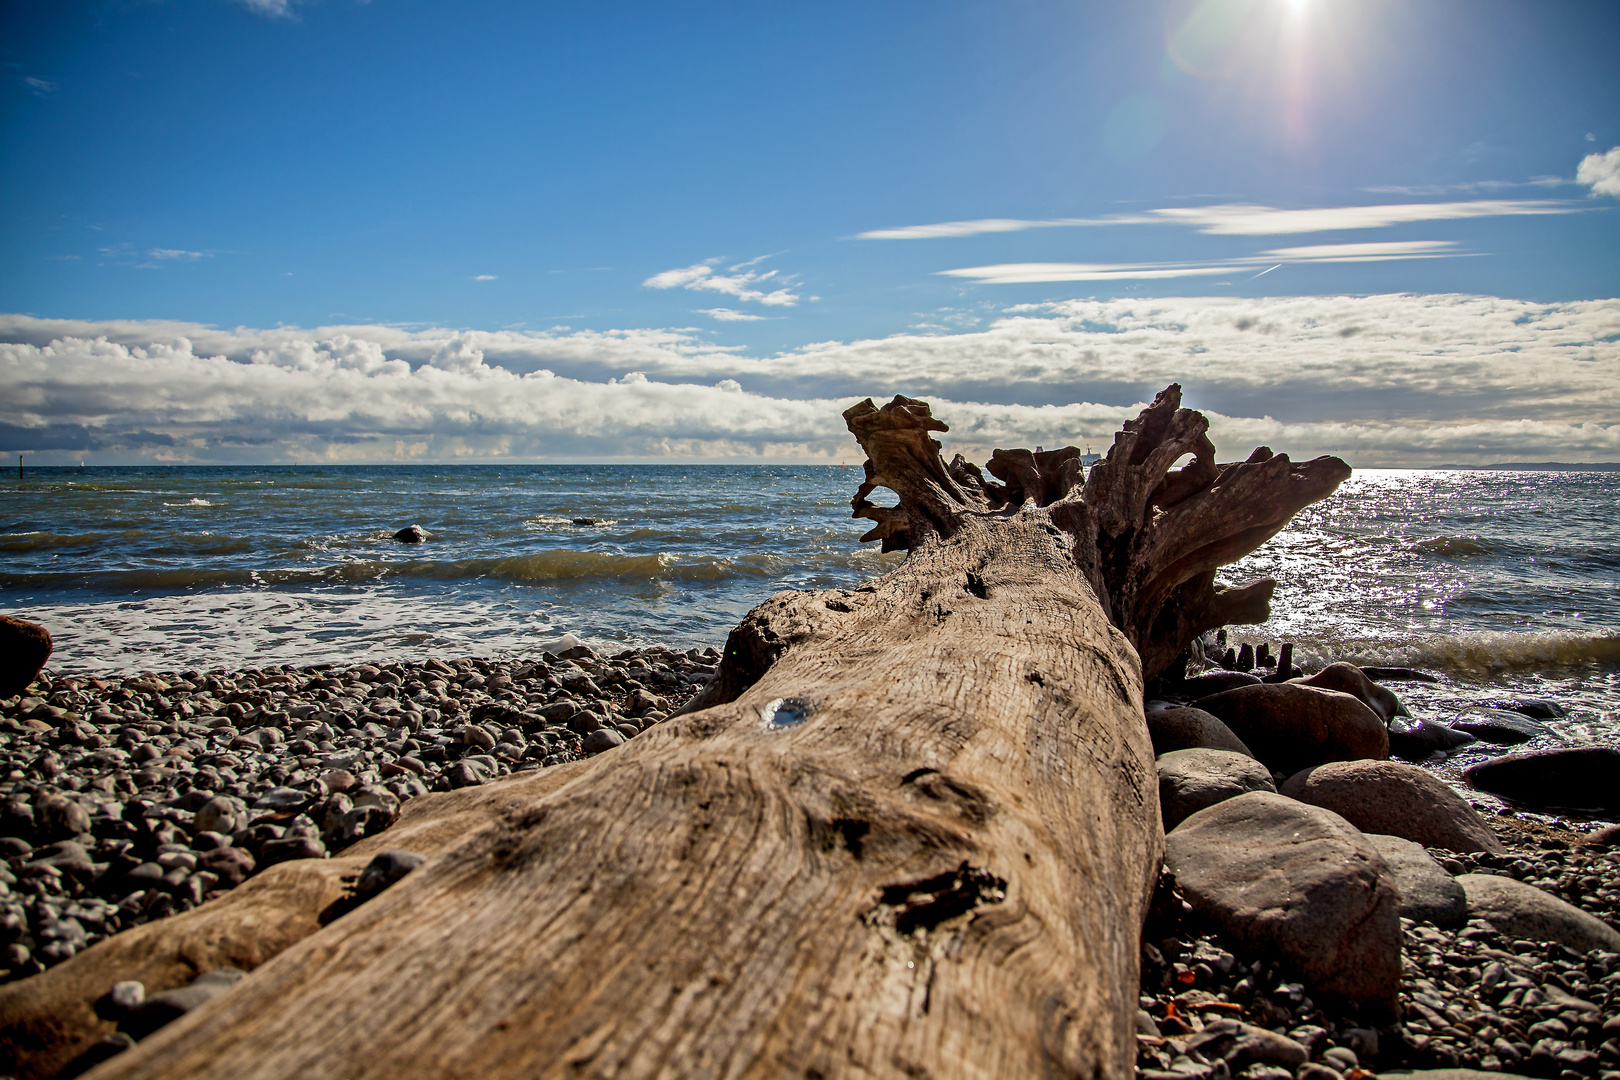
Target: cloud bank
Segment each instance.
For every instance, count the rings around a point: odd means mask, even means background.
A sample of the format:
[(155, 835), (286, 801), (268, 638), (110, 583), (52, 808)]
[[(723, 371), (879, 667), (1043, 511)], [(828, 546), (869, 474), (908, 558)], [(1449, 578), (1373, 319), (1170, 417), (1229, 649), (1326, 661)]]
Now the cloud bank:
[(1118, 426), (1168, 382), (1182, 382), (1189, 404), (1209, 413), (1222, 457), (1241, 457), (1260, 442), (1297, 456), (1336, 452), (1358, 465), (1620, 460), (1620, 300), (1538, 304), (1492, 297), (1394, 295), (1257, 299), (1193, 298), (1065, 302), (1009, 307), (972, 332), (916, 332), (849, 342), (824, 342), (768, 357), (715, 345), (688, 330), (494, 332), (364, 326), (225, 330), (189, 323), (52, 320), (0, 315), (0, 450), (30, 452), (36, 461), (339, 461), (497, 459), (849, 460), (857, 454), (839, 415), (853, 400), (901, 393), (928, 398), (952, 427), (945, 446), (981, 460), (993, 446), (1080, 444), (1102, 450)]

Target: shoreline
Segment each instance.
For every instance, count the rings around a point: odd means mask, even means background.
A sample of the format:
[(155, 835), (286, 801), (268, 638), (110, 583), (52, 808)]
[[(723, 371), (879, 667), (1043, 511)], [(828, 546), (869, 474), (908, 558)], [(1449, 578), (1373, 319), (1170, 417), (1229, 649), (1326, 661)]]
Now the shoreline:
[[(288, 859), (329, 857), (389, 826), (404, 801), (597, 754), (668, 718), (713, 675), (718, 649), (631, 648), (608, 656), (576, 645), (559, 653), (342, 666), (330, 664), (104, 676), (48, 673), (20, 697), (0, 703), (0, 858), (0, 917), (6, 953), (0, 984), (44, 971), (113, 934), (219, 898), (258, 870)], [(1582, 955), (1542, 943), (1508, 940), (1478, 921), (1444, 929), (1403, 919), (1402, 1017), (1396, 1022), (1365, 1023), (1354, 1011), (1311, 1000), (1285, 969), (1224, 942), (1185, 911), (1173, 881), (1165, 880), (1144, 933), (1137, 1061), (1140, 1077), (1221, 1080), (1232, 1071), (1205, 1034), (1219, 1020), (1262, 1026), (1306, 1053), (1312, 1080), (1342, 1080), (1400, 1068), (1457, 1067), (1610, 1080), (1620, 1065), (1620, 1029), (1610, 1032), (1602, 1019), (1620, 1014), (1620, 956)], [(1620, 924), (1620, 877), (1612, 850), (1591, 845), (1593, 822), (1528, 811), (1481, 815), (1509, 852), (1500, 856), (1428, 851), (1450, 871), (1500, 873), (1545, 888), (1614, 925)], [(1249, 1080), (1293, 1078), (1274, 1064), (1250, 1065)], [(1503, 965), (1490, 993), (1479, 989), (1485, 966)]]

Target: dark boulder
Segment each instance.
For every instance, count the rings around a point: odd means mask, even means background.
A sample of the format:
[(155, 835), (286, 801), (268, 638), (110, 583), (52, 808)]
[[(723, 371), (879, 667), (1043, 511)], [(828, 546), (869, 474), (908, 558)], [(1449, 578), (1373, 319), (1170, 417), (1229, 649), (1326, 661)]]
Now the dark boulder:
[(1239, 687), (1258, 684), (1262, 681), (1256, 676), (1244, 672), (1236, 671), (1217, 670), (1208, 672), (1185, 680), (1177, 689), (1188, 701), (1198, 701), (1208, 696)]
[(392, 538), (399, 542), (409, 544), (423, 543), (431, 536), (418, 525), (412, 524), (396, 532)]
[(1620, 750), (1605, 746), (1585, 746), (1508, 754), (1470, 767), (1464, 774), (1469, 783), (1481, 790), (1530, 806), (1606, 811), (1620, 811)]
[(1358, 668), (1345, 662), (1335, 662), (1310, 677), (1294, 680), (1304, 685), (1346, 693), (1359, 699), (1376, 713), (1387, 723), (1397, 716), (1410, 715), (1394, 693), (1368, 677)]
[(51, 636), (43, 626), (10, 616), (0, 615), (0, 699), (10, 698), (19, 694), (33, 682), (51, 654), (53, 644)]

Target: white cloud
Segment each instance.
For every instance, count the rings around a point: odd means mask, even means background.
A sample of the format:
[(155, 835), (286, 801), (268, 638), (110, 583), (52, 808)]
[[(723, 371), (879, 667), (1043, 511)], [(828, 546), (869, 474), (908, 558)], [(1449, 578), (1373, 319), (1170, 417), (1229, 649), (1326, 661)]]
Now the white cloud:
[(238, 0), (242, 5), (255, 13), (271, 17), (291, 17), (291, 6), (292, 0)]
[(154, 248), (147, 252), (148, 258), (154, 261), (195, 261), (207, 257), (206, 253), (179, 249)]
[(1275, 249), (1252, 256), (1237, 257), (1217, 263), (1175, 262), (1127, 264), (1037, 263), (1002, 264), (938, 271), (940, 275), (966, 278), (989, 284), (1016, 284), (1079, 281), (1142, 280), (1221, 275), (1279, 262), (1346, 263), (1457, 257), (1454, 241), (1406, 241), (1303, 246)]
[(991, 265), (939, 271), (941, 275), (972, 279), (989, 284), (1004, 284), (1141, 279), (1160, 279), (1216, 275), (1238, 271), (1242, 267), (1230, 265), (1162, 264), (1140, 264), (1021, 263)]
[(709, 309), (696, 309), (694, 313), (706, 315), (718, 321), (763, 321), (765, 316), (758, 315), (721, 307)]
[(24, 76), (23, 81), (37, 97), (46, 97), (59, 89), (59, 84), (33, 76)]
[(1077, 443), (1101, 449), (1144, 399), (1173, 380), (1185, 385), (1189, 402), (1211, 416), (1224, 460), (1263, 443), (1298, 456), (1334, 451), (1361, 465), (1620, 458), (1620, 299), (1543, 304), (1489, 297), (1388, 295), (1239, 299), (1185, 298), (1065, 302), (1007, 307), (980, 329), (815, 344), (777, 355), (751, 356), (676, 330), (488, 332), (365, 326), (225, 330), (175, 322), (87, 322), (0, 315), (0, 424), (0, 448), (75, 460), (88, 447), (102, 460), (390, 460), (402, 439), (428, 457), (833, 459), (853, 453), (838, 414), (854, 399), (904, 393), (930, 400), (953, 427), (946, 444), (981, 460), (995, 446)]
[(1555, 200), (1476, 200), (1459, 202), (1388, 204), (1287, 210), (1258, 205), (1238, 204), (1156, 209), (1149, 213), (1166, 221), (1194, 226), (1201, 233), (1213, 235), (1275, 235), (1378, 228), (1424, 221), (1449, 220), (1486, 217), (1565, 214), (1579, 211), (1579, 206)]
[(497, 280), (497, 275), (487, 274), (482, 274), (474, 276), (473, 280), (482, 282), (483, 281), (490, 281)]
[(1451, 241), (1402, 241), (1317, 245), (1272, 249), (1262, 253), (1260, 261), (1282, 260), (1310, 262), (1355, 262), (1455, 256), (1456, 243)]
[(1142, 224), (1180, 224), (1195, 227), (1200, 233), (1216, 235), (1281, 235), (1309, 232), (1377, 228), (1423, 221), (1487, 217), (1562, 214), (1579, 212), (1579, 205), (1555, 200), (1475, 200), (1456, 202), (1389, 204), (1287, 210), (1252, 204), (1226, 204), (1152, 209), (1142, 214), (1122, 214), (1097, 218), (1025, 219), (984, 219), (880, 229), (857, 234), (860, 239), (927, 239), (1061, 227)]
[(1603, 154), (1593, 153), (1582, 159), (1577, 171), (1577, 182), (1590, 187), (1592, 196), (1607, 195), (1620, 198), (1620, 145)]
[[(754, 286), (791, 285), (791, 279), (779, 276), (779, 271), (717, 274), (714, 269), (717, 258), (686, 267), (673, 269), (653, 275), (643, 282), (643, 286), (658, 289), (683, 288), (691, 290), (711, 291), (733, 296), (740, 300), (756, 302), (769, 306), (794, 306), (801, 297), (786, 287), (773, 288), (768, 292)], [(731, 268), (734, 272), (758, 261), (753, 260)]]

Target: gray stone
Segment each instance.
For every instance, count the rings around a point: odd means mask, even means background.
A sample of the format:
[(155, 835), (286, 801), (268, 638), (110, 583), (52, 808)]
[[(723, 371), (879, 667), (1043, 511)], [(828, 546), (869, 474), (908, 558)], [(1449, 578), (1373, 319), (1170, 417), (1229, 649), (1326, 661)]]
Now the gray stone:
[(1333, 995), (1380, 1015), (1393, 1015), (1400, 976), (1399, 896), (1375, 847), (1339, 815), (1268, 792), (1252, 792), (1217, 804), (1193, 815), (1167, 836), (1167, 865), (1191, 906), (1236, 944), (1277, 960), (1300, 972), (1315, 992)]
[(132, 980), (127, 980), (114, 983), (109, 992), (109, 999), (116, 1008), (126, 1011), (133, 1009), (141, 1005), (145, 1000), (145, 988), (143, 982)]
[(1362, 760), (1330, 763), (1302, 771), (1290, 777), (1280, 789), (1283, 795), (1332, 810), (1363, 831), (1400, 836), (1428, 847), (1439, 847), (1454, 851), (1502, 853), (1505, 849), (1475, 810), (1441, 779), (1414, 765), (1395, 762)]
[(1509, 754), (1469, 767), (1464, 775), (1473, 787), (1522, 803), (1538, 807), (1620, 811), (1620, 750), (1606, 746), (1584, 746)]
[(88, 832), (91, 826), (89, 813), (76, 802), (61, 795), (52, 794), (37, 800), (33, 806), (34, 818), (39, 835), (45, 841), (64, 840)]
[(1467, 897), (1463, 888), (1420, 844), (1401, 837), (1367, 832), (1366, 837), (1382, 856), (1400, 894), (1400, 913), (1402, 917), (1446, 927), (1460, 926), (1466, 921), (1468, 912)]
[(1558, 943), (1580, 951), (1597, 949), (1620, 953), (1620, 933), (1601, 920), (1537, 888), (1506, 877), (1483, 874), (1467, 874), (1456, 878), (1467, 894), (1470, 917), (1483, 920), (1508, 938)]
[(1163, 754), (1157, 760), (1161, 811), (1166, 832), (1171, 831), (1190, 815), (1222, 801), (1253, 791), (1276, 791), (1269, 771), (1251, 756), (1227, 750), (1202, 748), (1191, 748)]
[(1230, 751), (1254, 757), (1248, 747), (1219, 719), (1197, 707), (1149, 710), (1145, 715), (1155, 754), (1161, 755), (1185, 749), (1204, 748)]
[(1503, 745), (1511, 745), (1526, 742), (1538, 737), (1552, 734), (1551, 729), (1514, 711), (1484, 707), (1474, 707), (1465, 711), (1450, 725), (1453, 729), (1467, 733), (1482, 741)]

